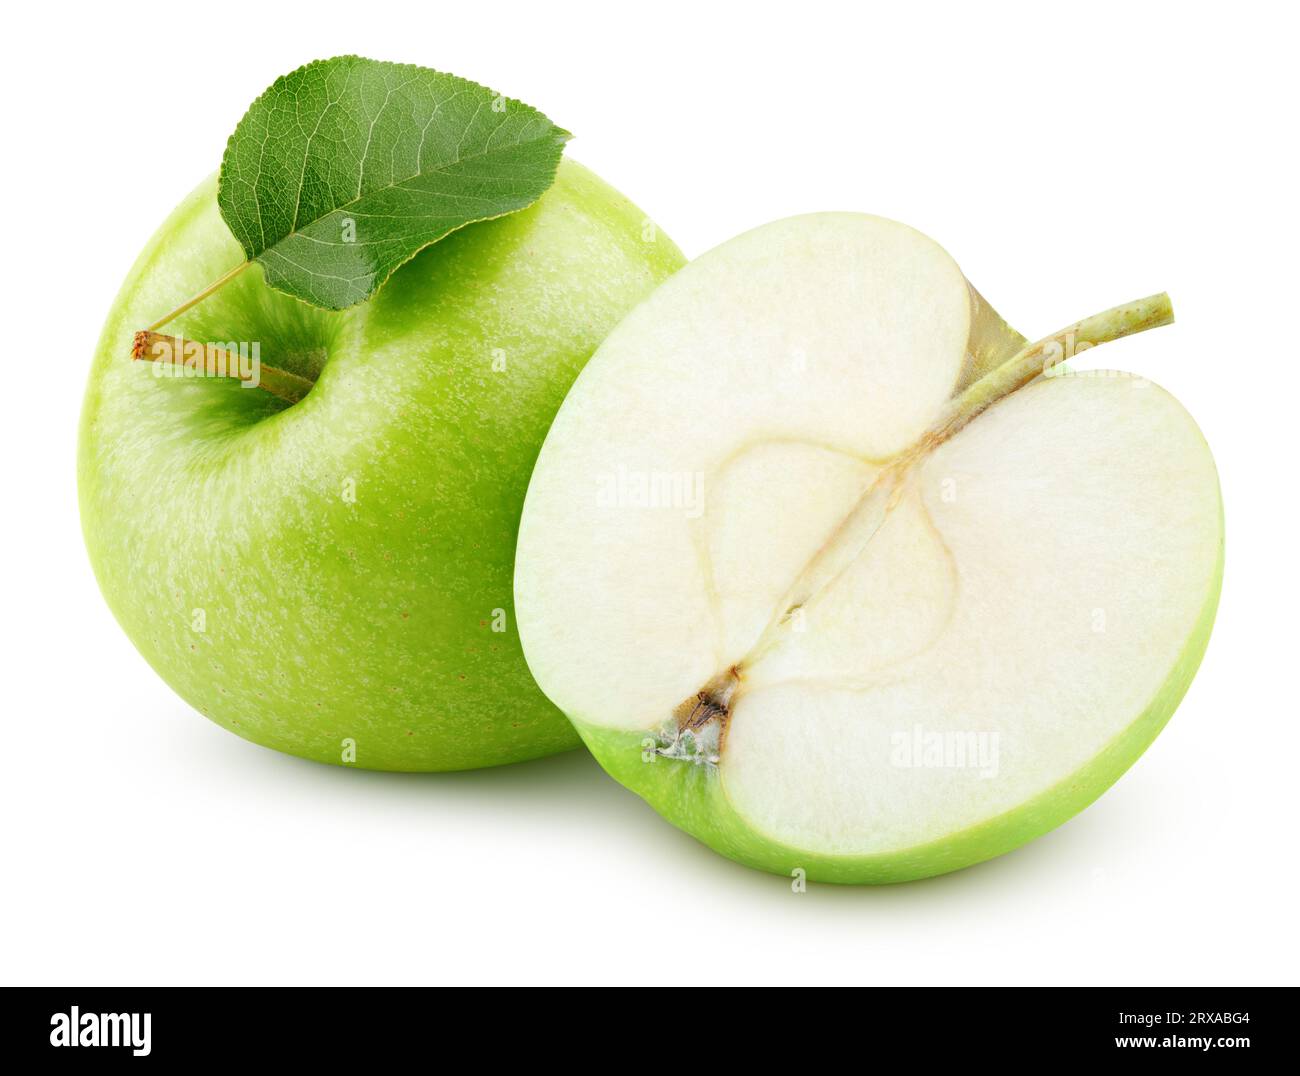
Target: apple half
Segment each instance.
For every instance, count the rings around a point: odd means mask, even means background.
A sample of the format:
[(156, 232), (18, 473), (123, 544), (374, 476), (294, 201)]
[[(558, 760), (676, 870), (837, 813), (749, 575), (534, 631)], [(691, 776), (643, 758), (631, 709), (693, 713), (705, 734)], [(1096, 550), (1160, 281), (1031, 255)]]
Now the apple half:
[(1057, 826), (1102, 794), (1150, 744), (1184, 694), (1208, 642), (1223, 573), (1223, 521), (1215, 464), (1195, 422), (1173, 397), (1143, 378), (1107, 372), (1071, 373), (1058, 363), (1072, 352), (1173, 319), (1164, 295), (1114, 309), (1032, 345), (998, 318), (939, 245), (902, 224), (858, 214), (819, 214), (780, 221), (735, 238), (678, 272), (618, 325), (577, 379), (545, 440), (525, 501), (515, 566), (516, 612), (529, 669), (608, 771), (674, 823), (726, 856), (764, 870), (835, 882), (894, 882), (940, 874), (991, 858)]

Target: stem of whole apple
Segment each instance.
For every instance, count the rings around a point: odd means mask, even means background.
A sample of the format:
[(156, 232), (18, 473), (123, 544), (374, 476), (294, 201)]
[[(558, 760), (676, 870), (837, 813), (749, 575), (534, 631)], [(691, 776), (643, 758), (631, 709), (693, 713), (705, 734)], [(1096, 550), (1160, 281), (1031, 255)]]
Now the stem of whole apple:
[[(148, 359), (153, 362), (181, 367), (202, 367), (203, 376), (235, 378), (252, 387), (261, 388), (290, 403), (295, 403), (302, 399), (312, 387), (313, 382), (292, 373), (260, 363), (246, 371), (238, 358), (217, 347), (146, 330), (137, 333), (133, 341), (132, 360)], [(201, 347), (201, 355), (194, 351)]]

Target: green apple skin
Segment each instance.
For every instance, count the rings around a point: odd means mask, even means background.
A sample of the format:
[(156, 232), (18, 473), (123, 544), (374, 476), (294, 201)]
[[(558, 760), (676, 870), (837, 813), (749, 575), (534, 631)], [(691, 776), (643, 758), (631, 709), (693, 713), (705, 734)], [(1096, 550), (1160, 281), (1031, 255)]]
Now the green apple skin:
[(216, 723), (258, 744), (313, 760), (384, 770), (454, 770), (526, 760), (575, 747), (579, 738), (530, 678), (513, 623), (512, 576), (517, 524), (531, 469), (553, 416), (583, 364), (622, 316), (684, 263), (679, 250), (628, 201), (583, 167), (565, 160), (551, 189), (530, 210), (463, 229), (415, 257), (368, 302), (338, 314), (320, 311), (268, 289), (255, 265), (164, 330), (194, 340), (258, 342), (261, 362), (319, 380), (294, 406), (230, 379), (160, 377), (161, 367), (129, 360), (133, 335), (243, 260), (217, 210), (215, 178), (203, 183), (164, 223), (134, 265), (107, 319), (90, 375), (80, 428), (78, 483), (83, 532), (93, 569), (113, 613), (146, 660), (181, 697)]
[(730, 806), (717, 767), (656, 757), (646, 736), (575, 722), (588, 748), (611, 776), (646, 800), (661, 815), (720, 854), (748, 866), (776, 874), (822, 882), (848, 884), (883, 884), (918, 880), (965, 868), (1008, 852), (1057, 827), (1087, 807), (1120, 778), (1155, 739), (1184, 696), (1207, 648), (1217, 608), (1223, 571), (1223, 548), (1221, 523), (1218, 568), (1193, 632), (1160, 691), (1132, 724), (1086, 765), (1034, 798), (994, 818), (934, 842), (895, 853), (877, 855), (835, 856), (802, 851), (757, 832)]

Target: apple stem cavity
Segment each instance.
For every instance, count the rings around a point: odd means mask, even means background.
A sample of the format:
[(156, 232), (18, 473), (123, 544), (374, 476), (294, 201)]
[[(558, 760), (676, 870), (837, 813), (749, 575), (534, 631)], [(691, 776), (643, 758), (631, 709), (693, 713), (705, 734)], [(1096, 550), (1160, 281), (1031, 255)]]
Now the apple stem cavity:
[(246, 260), (236, 265), (188, 300), (148, 327), (135, 335), (131, 355), (133, 360), (148, 359), (160, 363), (200, 370), (206, 376), (233, 377), (252, 387), (261, 388), (290, 403), (296, 403), (307, 394), (314, 382), (294, 374), (258, 363), (250, 367), (222, 348), (163, 334), (157, 331), (214, 293), (243, 272), (251, 262)]
[(135, 334), (131, 356), (133, 360), (147, 359), (156, 363), (193, 370), (196, 376), (222, 377), (240, 380), (245, 386), (263, 389), (291, 404), (300, 401), (311, 389), (313, 382), (294, 374), (255, 361), (251, 364), (241, 357), (213, 345), (162, 334), (152, 330), (145, 330)]
[[(741, 692), (743, 674), (788, 637), (788, 629), (864, 551), (902, 497), (919, 463), (989, 408), (1084, 349), (1174, 322), (1172, 306), (1168, 294), (1160, 293), (1098, 313), (1023, 348), (953, 398), (938, 419), (919, 438), (885, 465), (851, 510), (805, 566), (778, 605), (777, 611), (748, 653), (675, 709), (667, 746), (659, 752), (670, 757), (690, 757), (691, 761), (714, 761), (725, 740), (726, 727)], [(702, 741), (711, 734), (717, 745), (714, 753), (680, 752), (680, 740), (689, 733), (694, 741)]]

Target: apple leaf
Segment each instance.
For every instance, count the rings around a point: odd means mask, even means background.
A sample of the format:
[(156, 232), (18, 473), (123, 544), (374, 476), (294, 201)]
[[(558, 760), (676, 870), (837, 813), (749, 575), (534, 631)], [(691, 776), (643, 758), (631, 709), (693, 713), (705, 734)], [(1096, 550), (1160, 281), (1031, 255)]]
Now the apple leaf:
[(261, 263), (268, 285), (314, 305), (336, 311), (368, 299), (403, 262), (465, 224), (505, 215), (531, 205), (552, 184), (567, 134), (537, 110), (468, 80), (420, 67), (345, 56), (311, 63), (276, 81), (250, 108), (230, 138), (219, 173), (219, 209), (249, 259)]

